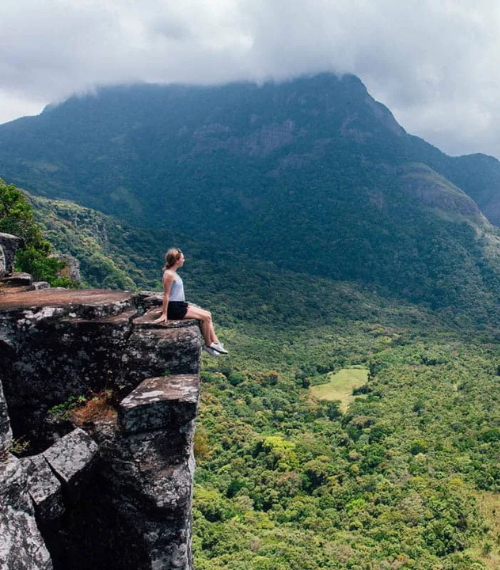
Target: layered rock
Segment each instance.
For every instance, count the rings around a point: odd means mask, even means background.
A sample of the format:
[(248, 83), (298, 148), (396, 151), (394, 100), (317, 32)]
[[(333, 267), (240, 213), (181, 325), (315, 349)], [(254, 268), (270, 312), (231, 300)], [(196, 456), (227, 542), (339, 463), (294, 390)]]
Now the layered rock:
[(190, 546), (191, 528), (191, 506), (194, 470), (193, 442), (200, 384), (199, 375), (179, 375), (151, 379), (147, 379), (120, 404), (118, 414), (119, 432), (104, 422), (97, 426), (95, 435), (100, 446), (102, 463), (100, 493), (113, 508), (119, 520), (125, 522), (122, 543), (133, 528), (133, 534), (142, 538), (139, 542), (145, 554), (140, 567), (178, 570), (192, 568), (192, 559)]
[(93, 464), (98, 448), (96, 443), (81, 429), (76, 429), (63, 437), (43, 453), (45, 460), (59, 480), (63, 483), (66, 493), (72, 500), (76, 500), (79, 495), (80, 487), (85, 484), (85, 479)]
[(28, 477), (28, 483), (29, 493), (40, 521), (44, 524), (59, 520), (65, 511), (61, 482), (52, 470), (44, 455), (38, 455), (23, 460)]
[[(0, 377), (5, 393), (0, 393), (0, 443), (4, 458), (0, 467), (9, 466), (9, 473), (17, 473), (19, 493), (16, 504), (23, 504), (25, 526), (34, 529), (23, 544), (13, 529), (22, 527), (3, 524), (12, 545), (18, 544), (19, 560), (36, 560), (28, 544), (38, 545), (35, 535), (40, 529), (56, 570), (115, 568), (119, 570), (167, 568), (186, 570), (192, 568), (191, 545), (191, 501), (194, 467), (193, 447), (194, 427), (199, 394), (200, 332), (196, 321), (184, 321), (163, 326), (154, 324), (154, 309), (141, 316), (140, 307), (155, 307), (160, 301), (157, 296), (95, 290), (83, 291), (42, 290), (0, 296)], [(117, 411), (85, 422), (86, 432), (75, 428), (68, 419), (54, 421), (53, 408), (63, 409), (68, 399), (103, 391), (119, 400), (125, 395)], [(26, 438), (31, 444), (31, 456), (19, 462), (7, 453), (12, 439), (8, 415), (14, 434)], [(50, 568), (52, 563), (44, 546), (37, 549), (39, 558), (26, 568)], [(9, 490), (6, 504), (13, 500)]]
[(67, 509), (65, 503), (76, 504), (75, 489), (86, 485), (85, 481), (97, 452), (97, 446), (83, 430), (77, 429), (60, 440), (42, 454), (21, 460), (8, 455), (0, 464), (0, 535), (3, 539), (0, 543), (0, 567), (12, 570), (48, 570), (53, 568), (53, 563), (43, 535), (50, 534), (54, 535), (59, 531), (64, 531), (61, 518)]
[(199, 375), (179, 375), (165, 377), (151, 378), (144, 381), (124, 399), (120, 403), (118, 413), (118, 423), (122, 431), (128, 433), (138, 433), (165, 428), (172, 424), (183, 425), (195, 419), (198, 400), (199, 388)]
[(28, 478), (27, 471), (19, 460), (8, 453), (12, 445), (12, 436), (5, 398), (0, 383), (0, 539), (0, 568), (12, 570), (48, 570), (52, 568), (50, 556), (35, 520), (35, 511), (29, 493)]
[(139, 317), (137, 307), (143, 298), (130, 293), (99, 290), (68, 291), (50, 289), (0, 297), (0, 357), (3, 364), (0, 376), (11, 411), (11, 421), (16, 433), (28, 433), (37, 450), (47, 442), (45, 418), (49, 409), (73, 396), (108, 389), (119, 395), (125, 395), (147, 377), (162, 376), (168, 373), (198, 373), (201, 345), (199, 329), (195, 321), (180, 321), (167, 327), (152, 324), (151, 312)]

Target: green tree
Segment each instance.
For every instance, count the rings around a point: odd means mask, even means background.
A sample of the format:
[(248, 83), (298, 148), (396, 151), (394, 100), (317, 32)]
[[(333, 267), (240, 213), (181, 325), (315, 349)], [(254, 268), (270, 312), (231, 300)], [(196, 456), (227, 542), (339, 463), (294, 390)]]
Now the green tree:
[(15, 266), (17, 270), (30, 273), (35, 280), (47, 280), (51, 285), (66, 286), (70, 284), (68, 279), (59, 277), (59, 271), (66, 265), (55, 258), (49, 256), (51, 252), (51, 245), (44, 237), (35, 221), (31, 206), (22, 192), (12, 184), (7, 184), (0, 178), (0, 232), (12, 234), (21, 238), (21, 245), (16, 254)]

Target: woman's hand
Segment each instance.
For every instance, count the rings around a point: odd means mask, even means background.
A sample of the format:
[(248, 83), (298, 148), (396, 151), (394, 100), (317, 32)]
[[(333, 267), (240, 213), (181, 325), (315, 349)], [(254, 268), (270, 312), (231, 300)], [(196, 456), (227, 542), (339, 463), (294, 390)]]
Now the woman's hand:
[(166, 325), (167, 323), (167, 319), (166, 314), (162, 313), (161, 316), (153, 321), (151, 322), (154, 324), (158, 324), (164, 322)]

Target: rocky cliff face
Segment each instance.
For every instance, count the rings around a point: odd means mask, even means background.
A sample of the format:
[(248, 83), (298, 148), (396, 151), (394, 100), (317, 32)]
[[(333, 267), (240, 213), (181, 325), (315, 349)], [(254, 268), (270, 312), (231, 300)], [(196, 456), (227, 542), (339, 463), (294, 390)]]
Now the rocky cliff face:
[[(165, 327), (152, 324), (154, 307), (160, 303), (156, 295), (96, 290), (72, 291), (50, 289), (11, 294), (0, 293), (0, 531), (0, 567), (12, 569), (145, 569), (192, 569), (191, 542), (191, 500), (194, 468), (193, 441), (199, 393), (200, 334), (196, 321), (182, 321)], [(79, 420), (69, 418), (69, 403), (86, 395), (88, 406), (81, 406)], [(24, 459), (17, 459), (9, 450), (29, 444)]]

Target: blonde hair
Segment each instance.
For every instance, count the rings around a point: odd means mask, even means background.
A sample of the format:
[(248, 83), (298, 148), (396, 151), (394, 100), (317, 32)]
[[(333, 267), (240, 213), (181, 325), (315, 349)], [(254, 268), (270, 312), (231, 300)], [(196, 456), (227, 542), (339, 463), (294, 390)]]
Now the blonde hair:
[(165, 256), (165, 263), (164, 270), (169, 269), (179, 260), (182, 254), (181, 250), (177, 248), (170, 248), (167, 252)]

